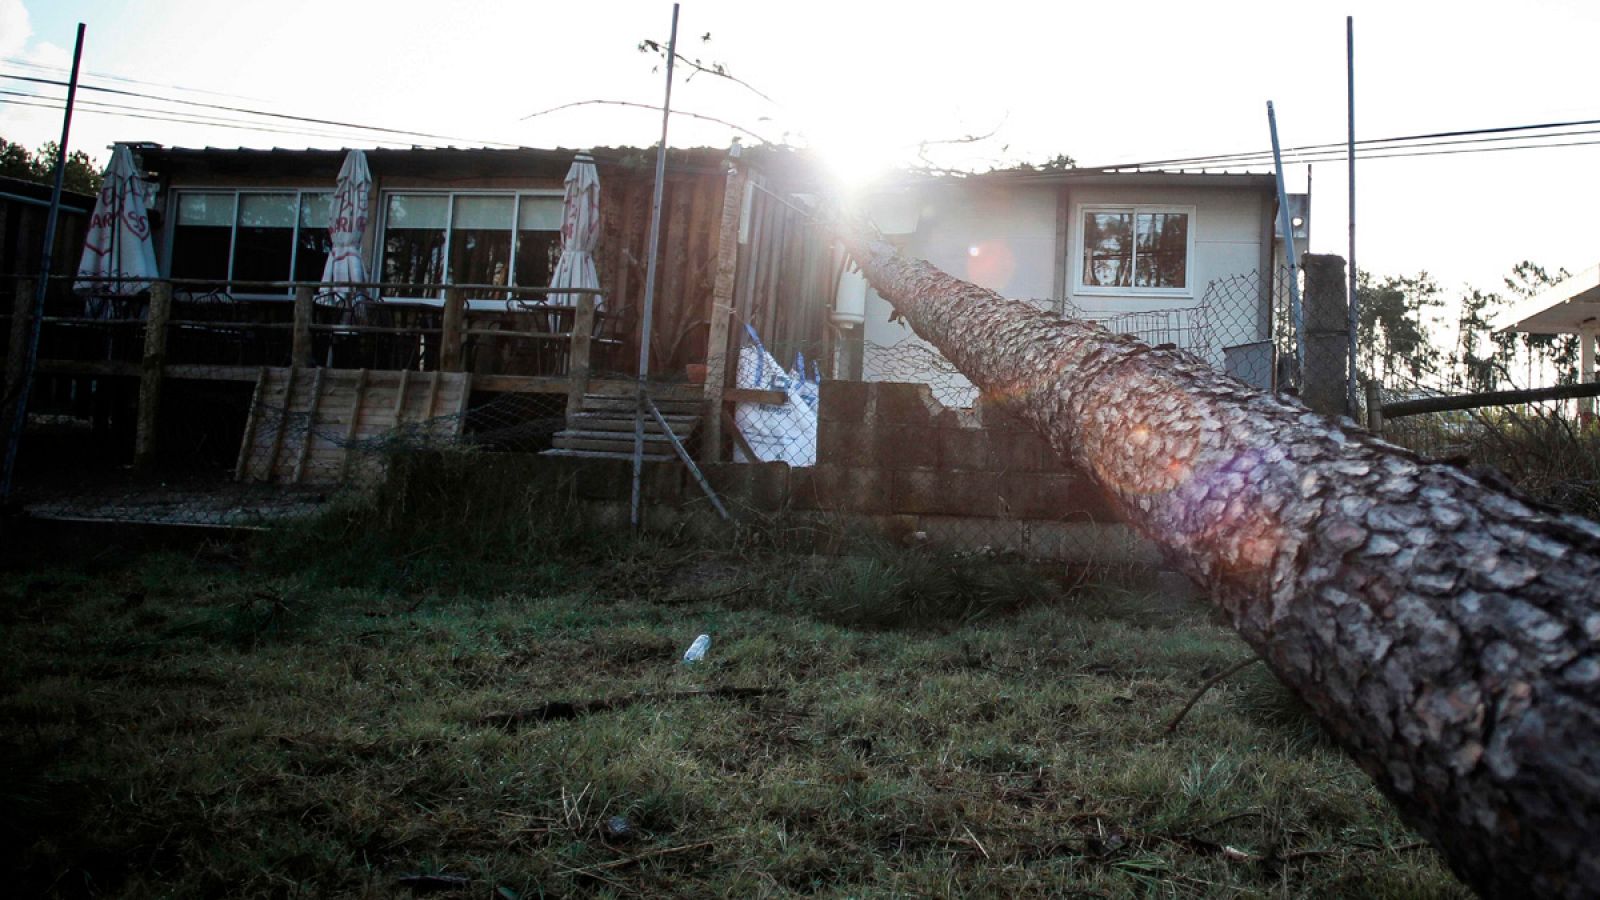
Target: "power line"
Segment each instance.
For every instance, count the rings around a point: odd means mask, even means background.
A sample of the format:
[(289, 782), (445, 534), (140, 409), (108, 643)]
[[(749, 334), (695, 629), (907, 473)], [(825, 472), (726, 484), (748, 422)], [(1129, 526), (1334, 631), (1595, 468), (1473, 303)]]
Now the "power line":
[[(152, 114), (132, 117), (186, 124), (209, 125), (219, 125), (225, 127), (249, 126), (248, 130), (349, 140), (358, 139), (353, 136), (322, 130), (296, 129), (264, 124), (246, 119), (235, 118), (91, 100), (79, 100), (78, 106), (123, 112)], [(51, 103), (56, 110), (62, 108), (63, 99), (46, 95), (0, 89), (0, 96), (10, 96)], [(358, 140), (370, 140), (405, 145), (402, 141), (386, 141), (362, 135)], [(18, 105), (42, 106), (46, 104), (32, 103)]]
[[(309, 137), (321, 137), (347, 141), (349, 137), (331, 133), (281, 128), (263, 124), (232, 124), (222, 121), (209, 122), (196, 119), (173, 116), (144, 114), (106, 109), (92, 108), (90, 104), (97, 106), (110, 106), (89, 101), (79, 100), (76, 105), (83, 113), (103, 116), (169, 122), (252, 132), (275, 133)], [(12, 105), (57, 110), (65, 108), (63, 102), (31, 102), (27, 100), (0, 98), (0, 105)], [(371, 137), (365, 138), (375, 144), (387, 144), (405, 147), (412, 145), (404, 141)]]
[[(164, 88), (198, 94), (246, 100), (258, 100), (258, 98), (242, 95), (166, 83), (148, 81), (101, 72), (87, 71), (82, 74), (90, 77), (129, 84)], [(0, 57), (0, 62), (7, 64), (41, 71), (63, 73), (69, 71), (64, 67), (48, 65), (12, 57)]]
[[(1357, 146), (1371, 146), (1461, 137), (1600, 125), (1600, 118), (1449, 131), (1361, 140), (1356, 142)], [(1140, 168), (1176, 165), (1197, 165), (1205, 163), (1219, 163), (1229, 160), (1252, 160), (1271, 157), (1271, 150), (1257, 151), (1170, 158), (1109, 165), (1100, 168), (1111, 169)], [(1282, 149), (1284, 154), (1314, 152), (1346, 148), (1346, 142), (1304, 145)]]
[[(367, 125), (202, 102), (105, 87), (84, 85), (78, 86), (82, 90), (153, 100), (168, 103), (253, 115), (299, 122), (444, 141), (487, 146), (496, 146), (515, 148), (515, 144), (492, 141), (482, 141), (422, 132)], [(7, 73), (0, 73), (1, 78), (61, 87), (67, 86), (65, 81)]]
[[(1554, 138), (1576, 136), (1600, 135), (1600, 130), (1585, 129), (1538, 135), (1503, 136), (1456, 141), (1442, 141), (1379, 147), (1370, 152), (1357, 155), (1357, 161), (1478, 152), (1493, 152), (1550, 147), (1586, 146), (1596, 142), (1584, 141), (1550, 143)], [(1285, 163), (1308, 163), (1338, 161), (1347, 158), (1344, 147), (1331, 147), (1326, 150), (1285, 155)], [(1269, 153), (1257, 159), (1243, 158), (1202, 163), (1199, 167), (1224, 169), (1261, 167), (1271, 164), (1271, 157)], [(1495, 147), (1480, 147), (1445, 151), (1432, 148), (1496, 142), (1502, 141), (1522, 141), (1526, 143)], [(1112, 166), (1108, 169), (1124, 168)]]

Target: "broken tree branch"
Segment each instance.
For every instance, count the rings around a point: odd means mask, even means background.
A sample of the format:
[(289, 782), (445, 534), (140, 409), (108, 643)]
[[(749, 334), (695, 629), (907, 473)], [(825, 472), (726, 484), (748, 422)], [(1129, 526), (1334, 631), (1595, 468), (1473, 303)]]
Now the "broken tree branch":
[[(525, 115), (518, 121), (524, 121), (567, 109), (592, 105), (602, 105), (644, 109), (660, 113), (660, 107), (638, 102), (604, 99), (590, 99), (562, 104)], [(763, 143), (773, 143), (765, 137), (749, 129), (731, 122), (712, 116), (690, 112), (675, 108), (670, 111), (670, 115), (687, 117), (711, 122), (732, 128)]]
[(1208, 679), (1193, 694), (1184, 706), (1167, 725), (1165, 730), (1168, 734), (1174, 732), (1197, 702), (1217, 684), (1234, 674), (1242, 670), (1251, 664), (1261, 661), (1260, 656), (1252, 656), (1241, 660)]

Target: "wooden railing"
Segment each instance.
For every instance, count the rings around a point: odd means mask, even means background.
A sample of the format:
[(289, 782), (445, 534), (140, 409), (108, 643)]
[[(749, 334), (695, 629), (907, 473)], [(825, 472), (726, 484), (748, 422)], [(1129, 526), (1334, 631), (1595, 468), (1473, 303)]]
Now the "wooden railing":
[[(135, 465), (152, 462), (163, 379), (255, 382), (260, 377), (263, 359), (218, 363), (170, 358), (175, 333), (188, 340), (244, 335), (263, 345), (262, 336), (288, 334), (288, 352), (280, 364), (305, 369), (319, 363), (337, 369), (338, 354), (317, 352), (335, 342), (385, 336), (426, 343), (432, 352), (394, 368), (425, 368), (448, 372), (463, 372), (468, 339), (554, 345), (562, 358), (536, 374), (480, 373), (473, 376), (474, 390), (566, 395), (568, 409), (578, 409), (593, 377), (595, 345), (607, 339), (595, 338), (598, 291), (480, 285), (401, 285), (379, 282), (335, 284), (279, 282), (234, 284), (234, 289), (293, 291), (290, 321), (247, 321), (176, 317), (176, 291), (214, 288), (214, 283), (166, 279), (152, 282), (145, 302), (114, 304), (110, 317), (51, 314), (69, 311), (58, 301), (36, 325), (72, 328), (80, 337), (64, 356), (41, 352), (35, 370), (42, 374), (138, 378), (139, 390), (135, 446)], [(318, 321), (319, 297), (334, 292), (372, 296), (399, 289), (444, 292), (443, 305), (367, 301), (366, 309), (424, 311), (439, 324), (375, 325), (354, 314), (357, 306), (348, 304), (338, 322)], [(524, 322), (571, 321), (570, 331), (473, 327), (487, 314), (468, 310), (468, 293), (491, 292), (514, 301), (553, 294), (576, 297), (575, 304), (528, 304), (512, 312)], [(6, 367), (6, 397), (13, 397), (23, 381), (24, 352), (32, 329), (36, 280), (16, 279)], [(261, 352), (269, 359), (282, 349), (281, 339)], [(380, 368), (361, 364), (345, 368)]]

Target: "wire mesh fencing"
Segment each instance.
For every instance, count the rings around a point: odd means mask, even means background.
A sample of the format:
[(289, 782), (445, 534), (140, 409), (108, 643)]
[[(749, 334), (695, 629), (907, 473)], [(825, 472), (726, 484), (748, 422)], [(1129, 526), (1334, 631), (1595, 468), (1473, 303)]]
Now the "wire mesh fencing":
[[(1510, 404), (1382, 418), (1382, 437), (1429, 459), (1467, 467), (1482, 476), (1509, 485), (1546, 504), (1592, 518), (1600, 517), (1600, 423), (1595, 422), (1595, 399), (1564, 399)], [(1409, 386), (1380, 388), (1377, 399), (1384, 404), (1441, 396), (1445, 393)]]
[[(254, 310), (227, 295), (189, 292), (175, 296), (154, 458), (136, 469), (140, 379), (141, 319), (112, 308), (109, 319), (53, 322), (45, 334), (78, 342), (59, 351), (123, 363), (120, 374), (54, 373), (42, 380), (25, 437), (20, 500), (38, 515), (255, 527), (311, 511), (346, 488), (372, 485), (398, 456), (452, 449), (533, 454), (572, 443), (567, 393), (476, 390), (470, 371), (567, 374), (565, 352), (530, 338), (525, 324), (498, 336), (490, 326), (467, 327), (459, 373), (440, 368), (438, 309), (386, 310), (339, 302), (317, 303), (306, 366), (295, 367), (288, 303)], [(905, 542), (964, 553), (1149, 566), (1155, 554), (1121, 524), (1089, 479), (1063, 465), (1044, 440), (981, 399), (977, 389), (931, 346), (914, 339), (887, 346), (834, 340), (761, 344), (757, 336), (741, 335), (729, 367), (727, 416), (709, 424), (690, 400), (664, 411), (667, 425), (698, 454), (712, 434), (725, 460), (787, 463), (780, 503), (749, 499), (750, 512), (796, 511), (815, 521), (862, 522)], [(1257, 386), (1276, 386), (1285, 277), (1281, 272), (1268, 285), (1255, 275), (1213, 282), (1190, 306), (1066, 310), (1157, 345), (1174, 345)], [(648, 425), (647, 456), (677, 467), (660, 426)], [(865, 381), (848, 381), (852, 353)], [(743, 483), (724, 472), (718, 484)], [(407, 317), (378, 322), (378, 312)]]
[(137, 466), (138, 380), (126, 377), (42, 376), (20, 445), (14, 501), (37, 517), (253, 528), (312, 512), (343, 490), (375, 484), (396, 455), (451, 449), (490, 452), (541, 452), (565, 425), (567, 394), (472, 391), (465, 375), (444, 372), (266, 368), (249, 381), (235, 366), (190, 366), (182, 378), (165, 378), (151, 461)]

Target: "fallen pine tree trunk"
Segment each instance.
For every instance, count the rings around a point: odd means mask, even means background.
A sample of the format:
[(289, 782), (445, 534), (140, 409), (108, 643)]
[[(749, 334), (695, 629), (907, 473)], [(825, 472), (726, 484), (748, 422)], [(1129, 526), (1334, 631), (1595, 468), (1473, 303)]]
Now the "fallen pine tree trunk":
[(1251, 389), (1190, 354), (1055, 316), (954, 278), (925, 262), (901, 258), (868, 227), (843, 223), (840, 236), (870, 282), (907, 322), (985, 393), (1037, 429), (1061, 456), (1091, 475), (1133, 525), (1211, 594), (1238, 631), (1300, 697), (1417, 829), (1441, 850), (1458, 876), (1486, 896), (1579, 897), (1600, 890), (1600, 525), (1542, 510), (1455, 467), (1434, 464), (1290, 401)]

